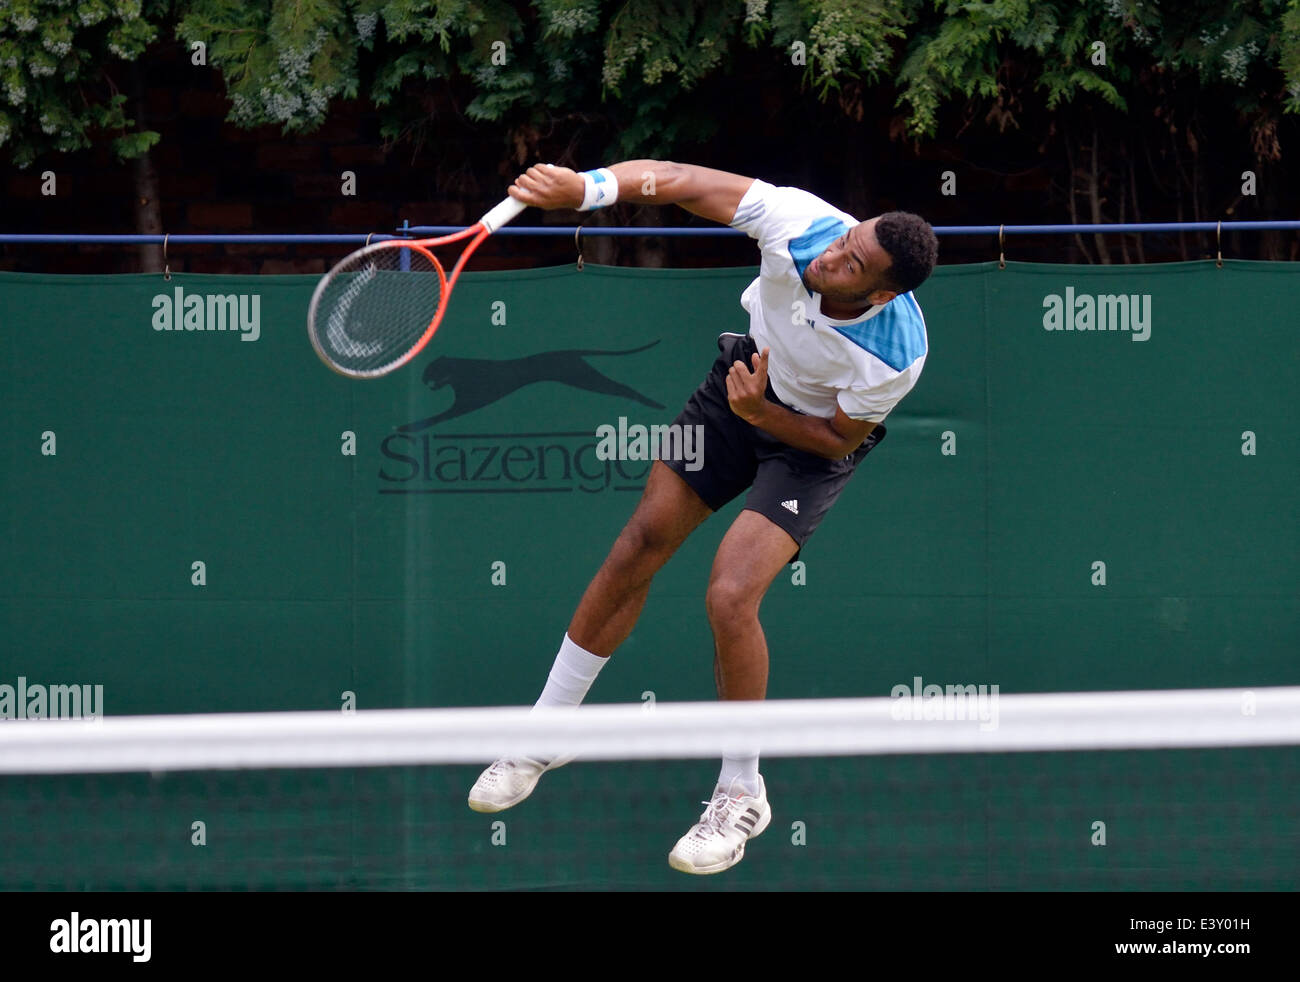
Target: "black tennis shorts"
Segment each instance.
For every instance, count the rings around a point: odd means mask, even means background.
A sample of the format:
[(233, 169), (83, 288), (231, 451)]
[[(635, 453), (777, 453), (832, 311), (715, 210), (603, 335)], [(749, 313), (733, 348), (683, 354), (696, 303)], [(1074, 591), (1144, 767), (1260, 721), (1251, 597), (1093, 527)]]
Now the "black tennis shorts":
[[(878, 423), (860, 447), (850, 455), (834, 461), (790, 446), (736, 416), (728, 403), (726, 377), (736, 359), (750, 366), (758, 347), (750, 336), (727, 333), (717, 338), (721, 354), (673, 424), (703, 427), (701, 467), (688, 471), (686, 459), (664, 459), (664, 463), (678, 473), (714, 512), (749, 488), (743, 508), (759, 512), (788, 533), (802, 548), (845, 487), (859, 462), (886, 436), (886, 426)], [(766, 399), (790, 409), (776, 397), (769, 381)]]

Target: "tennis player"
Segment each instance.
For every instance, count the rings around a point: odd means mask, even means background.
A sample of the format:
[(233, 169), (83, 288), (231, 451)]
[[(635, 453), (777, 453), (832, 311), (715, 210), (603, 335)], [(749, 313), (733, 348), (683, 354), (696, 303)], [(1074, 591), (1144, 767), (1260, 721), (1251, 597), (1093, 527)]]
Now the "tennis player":
[[(712, 567), (705, 603), (715, 643), (714, 671), (718, 695), (725, 700), (760, 700), (765, 697), (769, 654), (758, 616), (761, 600), (777, 573), (796, 558), (866, 455), (886, 436), (885, 418), (918, 381), (928, 350), (924, 318), (912, 291), (930, 276), (938, 251), (932, 228), (916, 214), (894, 211), (861, 222), (806, 191), (698, 166), (639, 159), (584, 173), (548, 164), (530, 167), (508, 191), (529, 207), (588, 210), (620, 202), (679, 205), (695, 215), (745, 231), (761, 248), (760, 274), (740, 296), (750, 321), (748, 335), (725, 333), (717, 339), (721, 354), (674, 423), (703, 426), (703, 467), (689, 471), (682, 460), (655, 460), (638, 506), (581, 599), (536, 706), (571, 707), (581, 703), (607, 659), (632, 631), (653, 577), (698, 524), (745, 491), (744, 508), (723, 536)], [(693, 875), (720, 872), (742, 860), (747, 841), (767, 828), (772, 815), (755, 747), (726, 753), (711, 800), (698, 823), (679, 840), (668, 857), (671, 867)], [(468, 796), (472, 810), (498, 812), (526, 799), (544, 772), (567, 760), (499, 759), (481, 775)]]

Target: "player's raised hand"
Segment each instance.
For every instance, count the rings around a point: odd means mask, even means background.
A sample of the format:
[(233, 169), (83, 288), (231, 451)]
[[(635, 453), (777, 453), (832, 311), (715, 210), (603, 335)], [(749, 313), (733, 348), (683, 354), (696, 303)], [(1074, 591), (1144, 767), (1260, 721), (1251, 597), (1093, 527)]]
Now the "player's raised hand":
[(508, 190), (509, 195), (527, 205), (548, 210), (579, 208), (583, 202), (585, 184), (582, 176), (569, 168), (548, 164), (540, 164), (529, 168), (526, 172), (519, 176)]
[(729, 370), (726, 382), (729, 404), (735, 414), (750, 423), (755, 423), (760, 416), (766, 402), (765, 394), (768, 380), (768, 360), (771, 348), (764, 348), (761, 354), (755, 353), (752, 357), (752, 373), (743, 361), (736, 360)]

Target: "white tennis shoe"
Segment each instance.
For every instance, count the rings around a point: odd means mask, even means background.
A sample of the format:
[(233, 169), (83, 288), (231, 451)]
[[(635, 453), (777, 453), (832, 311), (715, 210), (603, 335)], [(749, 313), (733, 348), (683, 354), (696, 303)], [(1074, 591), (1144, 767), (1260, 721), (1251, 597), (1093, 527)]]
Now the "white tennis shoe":
[(534, 790), (542, 774), (570, 762), (573, 758), (567, 755), (547, 763), (524, 757), (499, 759), (482, 773), (471, 790), (468, 800), (469, 808), (477, 812), (492, 813), (510, 808), (527, 798)]
[(743, 857), (747, 841), (763, 832), (771, 821), (771, 810), (767, 800), (765, 784), (760, 775), (758, 795), (753, 795), (736, 779), (728, 789), (717, 787), (698, 823), (679, 840), (669, 855), (669, 863), (674, 869), (691, 874), (708, 874), (720, 872), (738, 863)]

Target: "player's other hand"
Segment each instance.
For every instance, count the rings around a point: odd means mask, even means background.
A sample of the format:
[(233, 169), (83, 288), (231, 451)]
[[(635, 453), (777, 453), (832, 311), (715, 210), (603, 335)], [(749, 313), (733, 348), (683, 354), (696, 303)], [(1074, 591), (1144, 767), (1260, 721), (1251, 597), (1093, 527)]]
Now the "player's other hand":
[(729, 405), (735, 414), (751, 424), (756, 424), (766, 404), (765, 394), (768, 380), (768, 360), (771, 348), (764, 348), (761, 354), (755, 353), (752, 357), (753, 372), (743, 361), (736, 360), (729, 370), (726, 382)]
[(526, 172), (519, 176), (508, 190), (509, 195), (527, 205), (547, 210), (580, 208), (583, 200), (585, 188), (584, 179), (576, 172), (568, 168), (549, 164), (540, 164), (529, 168)]

